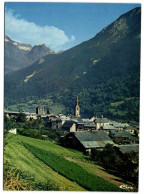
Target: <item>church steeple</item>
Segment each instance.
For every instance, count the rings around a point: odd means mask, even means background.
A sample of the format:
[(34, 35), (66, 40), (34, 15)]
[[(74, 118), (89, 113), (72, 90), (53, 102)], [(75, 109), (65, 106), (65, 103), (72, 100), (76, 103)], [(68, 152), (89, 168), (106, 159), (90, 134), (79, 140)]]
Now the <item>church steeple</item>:
[(75, 112), (75, 116), (78, 117), (80, 117), (80, 108), (78, 104), (78, 97), (76, 97)]
[(78, 97), (76, 97), (76, 106), (78, 106)]

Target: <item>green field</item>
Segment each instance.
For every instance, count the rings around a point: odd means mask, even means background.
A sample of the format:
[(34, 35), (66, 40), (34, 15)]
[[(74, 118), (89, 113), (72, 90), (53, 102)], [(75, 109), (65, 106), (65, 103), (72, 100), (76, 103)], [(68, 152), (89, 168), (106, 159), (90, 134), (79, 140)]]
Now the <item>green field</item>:
[[(119, 191), (118, 186), (122, 184), (121, 179), (116, 182), (113, 182), (113, 180), (119, 177), (114, 177), (106, 173), (104, 174), (102, 169), (100, 169), (93, 163), (88, 161), (86, 156), (85, 156), (80, 152), (62, 147), (55, 144), (55, 143), (17, 135), (7, 134), (5, 139), (4, 156), (4, 160), (10, 164), (17, 169), (21, 170), (23, 172), (28, 176), (33, 177), (36, 183), (41, 184), (49, 182), (54, 185), (58, 190), (73, 191), (83, 191), (87, 190), (98, 191)], [(97, 169), (99, 170), (97, 174)]]
[(111, 106), (116, 107), (124, 103), (126, 102), (124, 101), (130, 101), (136, 99), (138, 101), (140, 99), (132, 97), (131, 97), (129, 98), (125, 98), (125, 100), (112, 103), (111, 102)]
[(50, 99), (42, 99), (35, 101), (36, 100), (32, 100), (25, 103), (20, 103), (16, 104), (16, 103), (12, 105), (7, 106), (8, 109), (11, 110), (15, 111), (19, 111), (19, 109), (26, 110), (30, 112), (34, 112), (36, 111), (36, 107), (41, 106), (45, 107), (45, 112), (47, 107), (48, 108), (49, 108), (50, 113), (58, 114), (64, 112), (65, 112), (65, 106), (61, 104), (55, 103)]

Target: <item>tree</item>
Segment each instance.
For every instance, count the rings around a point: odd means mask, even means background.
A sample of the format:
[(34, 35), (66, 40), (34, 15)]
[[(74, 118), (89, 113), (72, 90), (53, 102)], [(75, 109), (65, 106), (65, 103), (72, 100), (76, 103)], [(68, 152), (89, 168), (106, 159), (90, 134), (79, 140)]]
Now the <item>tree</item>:
[(24, 122), (22, 123), (26, 122), (26, 115), (23, 113), (19, 113), (16, 119), (16, 122)]

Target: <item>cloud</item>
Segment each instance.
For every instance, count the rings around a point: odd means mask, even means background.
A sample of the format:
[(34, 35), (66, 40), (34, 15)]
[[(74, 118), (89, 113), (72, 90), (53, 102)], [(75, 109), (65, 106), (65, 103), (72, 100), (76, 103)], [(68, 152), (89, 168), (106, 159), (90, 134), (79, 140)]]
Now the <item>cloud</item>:
[(29, 22), (24, 19), (22, 19), (18, 16), (20, 15), (14, 15), (14, 14), (13, 10), (6, 9), (5, 12), (5, 34), (6, 34), (12, 38), (12, 39), (17, 41), (34, 45), (42, 43), (44, 43), (50, 48), (53, 50), (57, 51), (59, 50), (63, 50), (64, 47), (69, 44), (75, 40), (75, 38), (73, 35), (70, 37), (67, 36), (64, 31), (54, 26), (40, 26), (32, 22)]

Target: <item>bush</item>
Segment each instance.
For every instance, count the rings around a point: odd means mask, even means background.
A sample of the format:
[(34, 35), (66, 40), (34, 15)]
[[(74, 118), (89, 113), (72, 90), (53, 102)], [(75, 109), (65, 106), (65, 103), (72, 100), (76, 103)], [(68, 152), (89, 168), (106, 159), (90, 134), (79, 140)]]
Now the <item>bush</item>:
[(26, 115), (23, 113), (19, 113), (16, 119), (17, 122), (26, 122)]
[(138, 154), (134, 152), (131, 152), (122, 156), (120, 156), (119, 152), (112, 146), (114, 145), (107, 144), (103, 150), (104, 151), (99, 151), (95, 149), (92, 150), (92, 154), (91, 159), (97, 162), (100, 162), (106, 169), (113, 170), (117, 171), (122, 176), (136, 183), (137, 185), (138, 181)]

